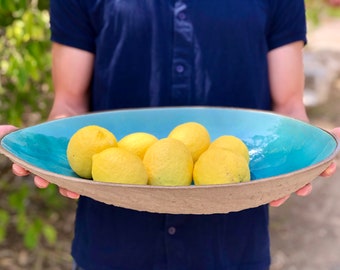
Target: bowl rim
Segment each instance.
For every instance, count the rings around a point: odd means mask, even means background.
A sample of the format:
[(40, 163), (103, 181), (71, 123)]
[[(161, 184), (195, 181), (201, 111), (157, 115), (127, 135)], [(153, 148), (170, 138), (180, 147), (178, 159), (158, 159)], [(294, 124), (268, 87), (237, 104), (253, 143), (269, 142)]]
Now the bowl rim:
[(310, 171), (323, 164), (328, 163), (334, 159), (340, 150), (339, 142), (335, 135), (325, 129), (301, 120), (284, 115), (279, 114), (272, 111), (257, 109), (233, 107), (213, 106), (166, 106), (162, 107), (151, 107), (131, 108), (126, 108), (111, 110), (105, 110), (93, 112), (89, 112), (84, 114), (67, 117), (75, 119), (79, 117), (83, 117), (89, 115), (97, 115), (109, 113), (123, 112), (130, 111), (134, 112), (158, 110), (176, 110), (180, 109), (193, 110), (211, 109), (218, 110), (233, 110), (258, 113), (271, 115), (299, 122), (308, 126), (312, 126), (328, 134), (334, 139), (335, 145), (334, 149), (328, 157), (316, 163), (303, 168), (275, 176), (262, 178), (247, 182), (225, 184), (213, 185), (201, 185), (179, 186), (158, 186), (146, 185), (122, 184), (103, 182), (99, 182), (79, 177), (69, 176), (52, 172), (35, 166), (15, 155), (3, 146), (3, 140), (9, 135), (16, 132), (36, 126), (44, 125), (53, 122), (65, 120), (67, 118), (59, 118), (37, 124), (30, 127), (26, 127), (17, 129), (0, 137), (0, 154), (4, 155), (12, 161), (30, 171), (34, 170), (35, 171), (56, 178), (61, 177), (66, 180), (82, 183), (85, 181), (92, 183), (89, 185), (101, 185), (105, 186), (109, 185), (129, 188), (150, 189), (168, 189), (172, 190), (195, 189), (203, 189), (216, 188), (216, 186), (226, 187), (227, 186), (235, 186), (254, 185), (259, 182), (264, 182), (279, 178), (291, 176), (300, 172)]

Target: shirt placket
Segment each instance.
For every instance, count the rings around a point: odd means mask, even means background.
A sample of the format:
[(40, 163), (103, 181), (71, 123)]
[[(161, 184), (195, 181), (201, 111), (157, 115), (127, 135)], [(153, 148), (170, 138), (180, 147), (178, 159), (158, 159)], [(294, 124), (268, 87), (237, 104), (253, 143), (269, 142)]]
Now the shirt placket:
[(193, 38), (193, 27), (191, 22), (188, 17), (188, 7), (185, 1), (176, 1), (174, 5), (174, 21), (173, 19), (174, 27), (173, 47), (172, 70), (172, 79), (171, 96), (173, 105), (189, 105), (191, 98), (192, 74), (192, 66), (193, 52), (192, 48)]
[[(188, 15), (188, 8), (187, 1), (180, 0), (174, 2), (174, 15), (173, 17), (174, 29), (172, 59), (172, 73), (171, 96), (171, 104), (180, 106), (183, 105), (190, 105), (191, 99), (192, 81), (193, 42), (193, 26)], [(182, 234), (184, 218), (182, 215), (166, 215), (164, 232), (165, 236), (165, 245), (167, 266), (167, 270), (183, 270), (187, 269), (188, 263), (186, 256), (185, 246), (184, 241), (186, 241)]]
[(185, 221), (185, 217), (181, 215), (166, 215), (165, 222), (165, 228), (164, 232), (165, 236), (165, 249), (167, 270), (185, 270), (189, 269), (189, 262), (187, 256), (187, 252), (185, 248), (186, 246), (185, 242), (189, 240), (185, 236), (185, 232), (186, 228), (183, 228)]

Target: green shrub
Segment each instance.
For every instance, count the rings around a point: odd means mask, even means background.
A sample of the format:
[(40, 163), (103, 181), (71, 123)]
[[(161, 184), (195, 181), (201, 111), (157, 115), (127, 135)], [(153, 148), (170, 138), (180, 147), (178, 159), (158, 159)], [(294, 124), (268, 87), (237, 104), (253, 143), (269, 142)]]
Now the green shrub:
[[(48, 1), (6, 0), (0, 0), (0, 51), (1, 55), (0, 60), (0, 123), (10, 123), (19, 126), (23, 126), (27, 122), (31, 124), (38, 122), (45, 118), (49, 110), (51, 99), (51, 90), (51, 63), (49, 33), (49, 22)], [(37, 117), (32, 120), (32, 116)]]
[[(0, 0), (0, 124), (8, 123), (21, 127), (32, 125), (45, 120), (49, 111), (52, 99), (51, 82), (51, 66), (49, 20), (49, 1), (33, 0)], [(44, 190), (37, 189), (33, 184), (32, 179), (18, 178), (12, 174), (10, 169), (11, 163), (0, 156), (0, 244), (6, 244), (6, 239), (9, 235), (8, 229), (22, 237), (22, 245), (29, 249), (33, 249), (42, 243), (53, 245), (57, 237), (57, 231), (53, 224), (52, 217), (65, 206), (65, 200), (59, 195), (56, 186), (51, 186)]]
[(330, 17), (340, 17), (340, 8), (333, 7), (329, 5), (328, 5), (326, 0), (305, 0), (306, 8), (307, 12), (306, 14), (308, 22), (313, 26), (317, 26), (323, 19)]

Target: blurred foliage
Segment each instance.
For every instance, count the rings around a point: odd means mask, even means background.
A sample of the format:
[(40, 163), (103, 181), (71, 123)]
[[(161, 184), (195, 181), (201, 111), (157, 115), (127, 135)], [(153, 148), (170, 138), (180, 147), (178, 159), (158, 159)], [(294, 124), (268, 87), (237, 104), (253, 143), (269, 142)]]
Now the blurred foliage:
[[(49, 0), (0, 0), (0, 124), (8, 123), (21, 127), (35, 124), (46, 119), (52, 101), (51, 80), (51, 66), (49, 20)], [(24, 178), (17, 179), (10, 171), (10, 162), (0, 157), (0, 239), (0, 245), (10, 244), (8, 237), (13, 238), (13, 233), (22, 238), (22, 245), (29, 249), (33, 249), (44, 244), (53, 245), (57, 238), (57, 232), (54, 223), (59, 211), (66, 207), (65, 199), (60, 196), (56, 187), (51, 185), (48, 189), (40, 190), (35, 187), (32, 180), (28, 181)]]
[[(2, 235), (6, 235), (7, 228), (11, 227), (17, 234), (22, 236), (23, 245), (27, 248), (32, 249), (40, 246), (42, 242), (52, 245), (56, 242), (57, 232), (53, 225), (56, 211), (60, 211), (65, 205), (57, 193), (56, 187), (52, 186), (45, 190), (39, 190), (33, 186), (32, 181), (28, 181), (23, 178), (17, 180), (17, 184), (13, 176), (2, 180), (1, 193), (6, 194), (6, 200), (1, 203), (6, 211), (3, 210), (4, 223)], [(6, 241), (4, 237), (2, 241)], [(0, 230), (0, 237), (1, 235), (1, 228)]]
[(311, 26), (315, 26), (319, 25), (322, 20), (326, 18), (332, 17), (336, 17), (340, 18), (340, 8), (338, 7), (332, 7), (331, 5), (327, 4), (327, 0), (305, 0), (306, 7), (307, 13), (306, 12), (307, 19)]
[(46, 117), (51, 100), (51, 73), (50, 71), (51, 63), (49, 35), (49, 13), (48, 11), (49, 1), (27, 0), (0, 0), (0, 123), (10, 123), (19, 126), (26, 124), (24, 120), (29, 121), (27, 115), (35, 112), (36, 122)]
[[(59, 195), (56, 185), (51, 185), (46, 189), (38, 189), (33, 185), (32, 176), (22, 177), (15, 177), (12, 173), (9, 165), (9, 161), (4, 160), (4, 157), (0, 157), (1, 164), (0, 169), (1, 173), (0, 186), (0, 250), (2, 245), (10, 245), (23, 246), (31, 250), (47, 245), (52, 246), (56, 243), (57, 237), (57, 231), (55, 227), (56, 222), (61, 222), (63, 210), (67, 208), (67, 200)], [(20, 237), (21, 241), (15, 243), (11, 243), (12, 239), (17, 239)]]

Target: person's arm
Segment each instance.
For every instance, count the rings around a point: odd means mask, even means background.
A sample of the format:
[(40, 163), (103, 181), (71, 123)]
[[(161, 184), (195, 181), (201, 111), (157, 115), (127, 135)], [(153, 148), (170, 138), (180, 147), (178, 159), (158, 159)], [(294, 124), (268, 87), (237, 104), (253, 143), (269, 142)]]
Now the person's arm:
[(285, 115), (305, 121), (309, 122), (303, 101), (304, 87), (304, 78), (303, 55), (303, 42), (294, 42), (273, 50), (268, 53), (268, 66), (269, 78), (272, 100), (273, 111), (277, 113)]
[(81, 114), (88, 112), (89, 100), (89, 94), (88, 92), (93, 70), (94, 55), (92, 53), (74, 48), (54, 43), (52, 47), (52, 76), (55, 95), (53, 105), (48, 119), (53, 119)]
[[(48, 120), (82, 114), (88, 112), (89, 100), (89, 87), (92, 76), (93, 69), (94, 55), (89, 52), (70, 47), (55, 43), (53, 43), (52, 50), (52, 72), (54, 91), (55, 93), (53, 105)], [(34, 180), (37, 187), (43, 188), (47, 187), (49, 183), (45, 180), (35, 175)], [(16, 175), (23, 176), (28, 174), (29, 172), (15, 164), (13, 164), (13, 171)], [(60, 193), (65, 196), (72, 198), (78, 198), (79, 195), (70, 191), (60, 188)]]
[[(308, 122), (309, 121), (303, 101), (304, 87), (303, 47), (303, 42), (296, 42), (274, 49), (268, 53), (269, 78), (274, 112)], [(308, 195), (312, 190), (311, 184), (308, 184), (296, 192), (297, 195), (304, 196)], [(334, 162), (330, 167), (323, 172), (321, 176), (329, 176), (334, 174), (336, 167)], [(280, 206), (290, 197), (288, 196), (270, 203), (271, 206)], [(335, 135), (340, 136), (340, 129), (334, 129), (333, 131)]]

